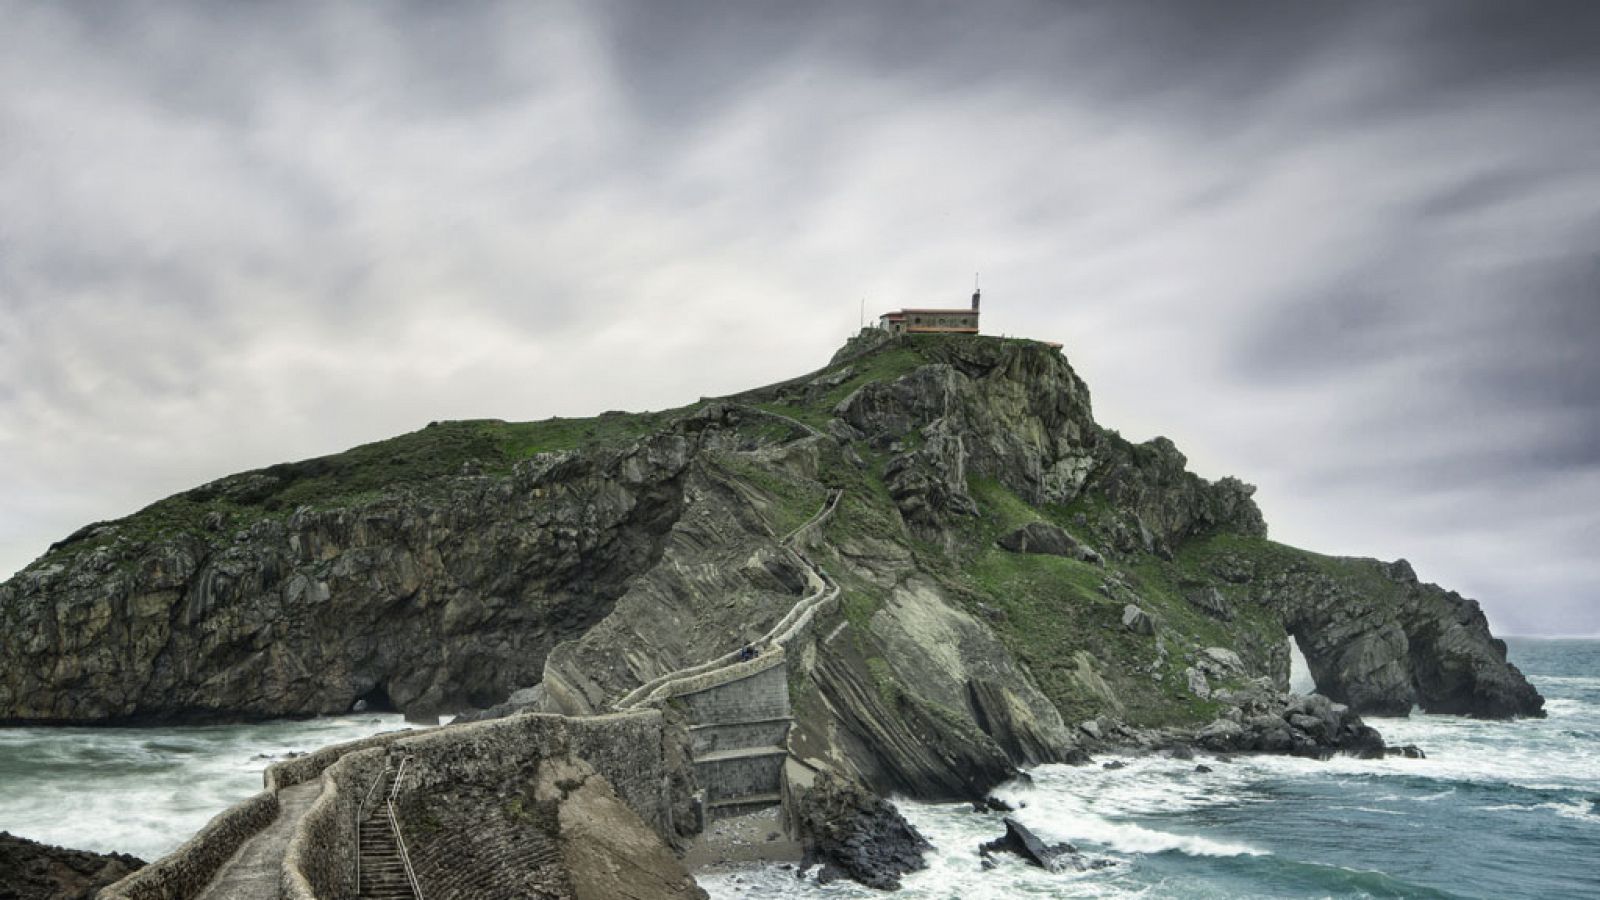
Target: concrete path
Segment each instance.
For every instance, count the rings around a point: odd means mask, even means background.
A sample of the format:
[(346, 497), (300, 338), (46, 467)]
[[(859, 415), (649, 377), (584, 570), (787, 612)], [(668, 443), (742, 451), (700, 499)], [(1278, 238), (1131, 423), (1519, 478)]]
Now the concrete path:
[(683, 859), (685, 865), (693, 871), (714, 869), (730, 865), (737, 867), (755, 862), (774, 863), (799, 863), (803, 856), (803, 845), (784, 836), (780, 808), (775, 806), (741, 816), (722, 819), (709, 824), (694, 840)]
[(278, 794), (280, 810), (275, 820), (246, 842), (222, 868), (203, 891), (198, 894), (196, 900), (277, 900), (280, 896), (280, 875), (281, 863), (294, 826), (306, 813), (321, 791), (321, 778), (315, 778), (308, 782), (282, 789)]

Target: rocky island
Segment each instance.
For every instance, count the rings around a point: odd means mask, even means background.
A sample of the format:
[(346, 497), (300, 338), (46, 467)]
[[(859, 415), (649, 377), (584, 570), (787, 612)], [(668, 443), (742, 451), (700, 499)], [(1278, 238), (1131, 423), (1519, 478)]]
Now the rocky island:
[[(1246, 482), (1199, 478), (1168, 439), (1135, 444), (1093, 420), (1088, 389), (1056, 347), (1035, 341), (863, 330), (822, 369), (790, 381), (665, 412), (535, 422), (447, 421), (345, 453), (231, 476), (73, 533), (0, 588), (0, 722), (37, 724), (223, 721), (393, 708), (421, 721), (461, 713), (460, 725), (369, 740), (273, 767), (252, 808), (228, 812), (181, 851), (183, 867), (156, 863), (119, 884), (108, 897), (195, 896), (240, 845), (285, 817), (282, 897), (393, 896), (351, 862), (369, 855), (367, 822), (387, 801), (392, 828), (374, 825), (373, 865), (397, 866), (429, 896), (605, 896), (620, 876), (640, 898), (696, 895), (680, 861), (716, 819), (773, 810), (798, 852), (880, 887), (915, 865), (918, 839), (872, 803), (872, 793), (977, 801), (1028, 765), (1082, 761), (1104, 748), (1378, 755), (1392, 750), (1359, 716), (1424, 710), (1494, 718), (1542, 715), (1542, 698), (1510, 663), (1475, 601), (1418, 579), (1407, 563), (1324, 556), (1272, 542)], [(1320, 695), (1288, 695), (1290, 640), (1304, 652)]]

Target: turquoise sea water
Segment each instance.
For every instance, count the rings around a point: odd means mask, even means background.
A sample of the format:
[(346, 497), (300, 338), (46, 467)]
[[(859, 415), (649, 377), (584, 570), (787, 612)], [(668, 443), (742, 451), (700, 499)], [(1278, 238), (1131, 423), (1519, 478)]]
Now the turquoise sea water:
[[(936, 846), (927, 871), (909, 877), (899, 897), (974, 900), (1019, 897), (1459, 897), (1468, 898), (1600, 897), (1600, 642), (1512, 640), (1511, 655), (1548, 698), (1549, 719), (1499, 723), (1435, 716), (1372, 720), (1391, 743), (1418, 743), (1428, 760), (1314, 761), (1267, 757), (1212, 763), (1212, 774), (1196, 774), (1193, 763), (1131, 757), (1123, 770), (1041, 766), (1031, 787), (1002, 788), (1023, 821), (1050, 840), (1068, 840), (1115, 865), (1085, 874), (1051, 875), (1008, 859), (995, 871), (981, 872), (975, 847), (1001, 832), (1000, 816), (970, 813), (968, 805), (900, 804)], [(131, 852), (151, 860), (178, 845), (220, 809), (259, 790), (264, 759), (403, 726), (397, 716), (363, 715), (306, 721), (169, 729), (0, 729), (0, 829), (67, 846)], [(847, 883), (822, 887), (779, 868), (720, 873), (701, 880), (715, 899), (885, 897)]]

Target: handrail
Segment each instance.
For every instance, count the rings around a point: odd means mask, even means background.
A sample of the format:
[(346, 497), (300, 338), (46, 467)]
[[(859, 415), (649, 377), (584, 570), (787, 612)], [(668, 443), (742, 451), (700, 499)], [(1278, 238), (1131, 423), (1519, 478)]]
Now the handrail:
[(360, 827), (364, 816), (364, 811), (385, 775), (391, 771), (386, 758), (384, 765), (375, 777), (365, 795), (358, 804), (354, 821), (354, 868), (355, 878), (354, 883), (359, 893), (360, 887), (361, 855)]
[(402, 784), (405, 771), (414, 757), (408, 755), (403, 758), (395, 777), (387, 802), (388, 816), (402, 863), (416, 899), (423, 900), (423, 895), (412, 863), (400, 829), (395, 811), (395, 802)]

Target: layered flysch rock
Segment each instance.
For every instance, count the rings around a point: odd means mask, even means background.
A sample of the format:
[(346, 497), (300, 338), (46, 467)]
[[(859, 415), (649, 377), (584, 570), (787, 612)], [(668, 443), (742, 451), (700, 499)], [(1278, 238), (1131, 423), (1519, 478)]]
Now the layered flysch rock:
[[(1202, 728), (1220, 711), (1213, 694), (1262, 678), (1285, 687), (1289, 636), (1300, 642), (1322, 692), (1357, 713), (1404, 714), (1412, 707), (1485, 716), (1538, 715), (1542, 701), (1511, 664), (1474, 602), (1418, 581), (1405, 565), (1320, 557), (1270, 542), (1248, 484), (1200, 479), (1168, 440), (1134, 444), (1094, 423), (1087, 389), (1055, 349), (1022, 340), (865, 334), (818, 374), (667, 414), (538, 423), (448, 423), (335, 457), (234, 476), (74, 535), (0, 588), (0, 722), (92, 722), (284, 716), (342, 712), (361, 702), (424, 714), (495, 706), (595, 713), (650, 678), (735, 650), (776, 624), (807, 591), (808, 564), (781, 539), (838, 493), (838, 511), (806, 541), (805, 554), (841, 586), (840, 603), (791, 646), (787, 661), (796, 719), (790, 750), (876, 787), (926, 796), (973, 796), (1027, 764), (1074, 757), (1085, 719)], [(1217, 669), (1207, 649), (1222, 648), (1238, 663)]]

